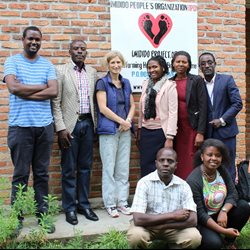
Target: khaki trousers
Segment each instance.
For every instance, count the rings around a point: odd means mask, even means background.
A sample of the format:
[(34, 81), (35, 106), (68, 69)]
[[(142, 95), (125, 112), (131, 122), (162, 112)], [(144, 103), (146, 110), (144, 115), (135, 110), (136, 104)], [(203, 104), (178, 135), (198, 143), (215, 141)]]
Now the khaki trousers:
[(198, 230), (194, 227), (183, 229), (176, 229), (156, 230), (146, 229), (142, 227), (135, 226), (133, 221), (132, 221), (127, 233), (128, 242), (131, 248), (140, 248), (145, 249), (149, 247), (152, 243), (152, 241), (157, 239), (160, 240), (165, 240), (168, 245), (170, 249), (196, 249), (200, 245), (201, 241), (201, 236)]

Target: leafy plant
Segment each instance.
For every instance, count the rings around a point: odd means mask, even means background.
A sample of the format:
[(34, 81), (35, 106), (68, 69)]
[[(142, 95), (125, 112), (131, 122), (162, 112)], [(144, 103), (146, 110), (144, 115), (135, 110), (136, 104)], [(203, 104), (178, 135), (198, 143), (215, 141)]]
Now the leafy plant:
[[(47, 241), (46, 235), (51, 226), (54, 222), (54, 217), (59, 211), (59, 207), (57, 197), (50, 195), (44, 198), (48, 204), (48, 212), (41, 215), (39, 219), (40, 228), (32, 231), (22, 239), (22, 241), (17, 243), (16, 239), (19, 233), (21, 226), (19, 219), (22, 217), (29, 215), (30, 216), (36, 216), (37, 206), (36, 202), (34, 198), (35, 195), (33, 187), (27, 187), (24, 185), (19, 184), (17, 187), (17, 192), (15, 201), (12, 206), (5, 206), (3, 210), (3, 202), (0, 198), (1, 203), (0, 206), (0, 248), (5, 247), (9, 246), (13, 249), (15, 248), (14, 246), (25, 248), (29, 246), (28, 248), (35, 248), (44, 245)], [(1, 189), (6, 189), (6, 186), (10, 183), (5, 179), (0, 177), (0, 185)]]
[(111, 229), (109, 232), (99, 237), (93, 242), (87, 243), (84, 245), (84, 249), (130, 249), (126, 236), (127, 235), (123, 232), (118, 231), (114, 229)]
[(17, 216), (31, 215), (35, 215), (36, 210), (37, 206), (36, 202), (34, 198), (35, 194), (34, 193), (34, 189), (31, 187), (26, 187), (26, 185), (22, 185), (20, 183), (17, 187), (17, 192), (15, 201), (13, 205), (12, 206), (12, 210), (13, 210), (19, 215)]
[[(13, 234), (15, 234), (15, 230), (17, 227), (19, 222), (17, 218), (17, 214), (16, 211), (9, 209), (3, 204), (3, 199), (0, 199), (0, 248), (6, 244), (11, 237), (13, 237)], [(0, 190), (3, 190), (10, 186), (10, 182), (5, 178), (0, 178)]]

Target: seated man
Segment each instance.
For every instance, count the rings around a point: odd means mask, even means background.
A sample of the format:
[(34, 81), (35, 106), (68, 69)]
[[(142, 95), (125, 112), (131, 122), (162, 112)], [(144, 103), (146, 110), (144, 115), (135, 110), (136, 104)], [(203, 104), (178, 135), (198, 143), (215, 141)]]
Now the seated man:
[(170, 248), (176, 248), (180, 249), (197, 248), (201, 242), (201, 236), (199, 232), (196, 228), (197, 223), (196, 206), (193, 199), (192, 192), (188, 184), (183, 180), (173, 174), (176, 168), (177, 160), (176, 152), (170, 148), (163, 148), (158, 151), (156, 158), (156, 169), (155, 171), (140, 179), (137, 185), (131, 209), (133, 215), (133, 219), (127, 233), (128, 241), (132, 248), (148, 248), (152, 242), (154, 240), (158, 239), (165, 240), (169, 247)]

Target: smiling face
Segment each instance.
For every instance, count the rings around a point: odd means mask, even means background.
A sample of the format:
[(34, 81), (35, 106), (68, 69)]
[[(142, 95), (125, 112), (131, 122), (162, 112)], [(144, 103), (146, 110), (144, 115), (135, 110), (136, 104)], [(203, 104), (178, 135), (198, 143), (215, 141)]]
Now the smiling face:
[(215, 172), (217, 168), (218, 168), (221, 166), (222, 160), (222, 155), (218, 148), (213, 146), (208, 146), (210, 147), (205, 148), (204, 152), (201, 155), (201, 160), (203, 161), (203, 165), (205, 169), (208, 172)]
[(108, 63), (108, 70), (113, 74), (119, 74), (121, 72), (123, 65), (123, 63), (121, 59), (117, 56), (115, 56), (115, 57), (111, 59)]
[(189, 63), (188, 58), (184, 55), (178, 55), (173, 62), (173, 67), (175, 71), (177, 74), (178, 75), (185, 75), (190, 66)]
[(22, 38), (23, 46), (25, 54), (26, 57), (30, 58), (34, 58), (39, 50), (41, 46), (42, 37), (40, 32), (35, 30), (27, 30), (26, 35), (26, 36)]
[(158, 61), (154, 60), (150, 60), (147, 65), (147, 71), (150, 77), (153, 81), (154, 82), (156, 82), (162, 78), (162, 77), (165, 73), (163, 68)]

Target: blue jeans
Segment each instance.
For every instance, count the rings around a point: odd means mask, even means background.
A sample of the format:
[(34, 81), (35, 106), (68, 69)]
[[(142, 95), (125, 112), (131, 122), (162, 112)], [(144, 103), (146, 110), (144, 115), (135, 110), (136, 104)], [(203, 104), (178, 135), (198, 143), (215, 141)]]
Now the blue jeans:
[(37, 213), (47, 212), (47, 204), (43, 197), (48, 196), (48, 182), (49, 178), (48, 169), (50, 162), (50, 158), (54, 136), (54, 131), (53, 124), (49, 125), (44, 127), (23, 127), (13, 126), (9, 127), (8, 136), (8, 145), (10, 149), (11, 157), (14, 167), (14, 171), (12, 181), (12, 186), (11, 203), (13, 204), (16, 198), (17, 188), (17, 184), (26, 185), (25, 190), (27, 189), (30, 172), (30, 167), (32, 167), (33, 177), (33, 185), (35, 193), (35, 199), (37, 203)]
[(109, 207), (124, 206), (128, 204), (127, 201), (129, 193), (129, 168), (131, 145), (131, 132), (130, 130), (123, 132), (117, 131), (115, 135), (99, 135), (100, 150), (100, 154), (102, 163), (102, 192), (103, 200), (105, 207)]
[(92, 118), (88, 118), (81, 121), (78, 120), (72, 133), (73, 138), (71, 140), (71, 147), (66, 149), (62, 149), (61, 154), (62, 181), (62, 205), (65, 212), (75, 211), (77, 206), (80, 208), (90, 208), (90, 206), (88, 198), (89, 194), (90, 176), (92, 166), (93, 158), (93, 150), (94, 130)]

